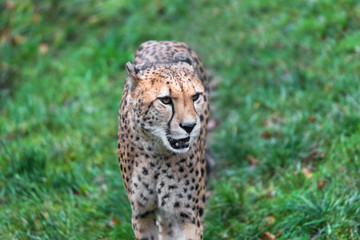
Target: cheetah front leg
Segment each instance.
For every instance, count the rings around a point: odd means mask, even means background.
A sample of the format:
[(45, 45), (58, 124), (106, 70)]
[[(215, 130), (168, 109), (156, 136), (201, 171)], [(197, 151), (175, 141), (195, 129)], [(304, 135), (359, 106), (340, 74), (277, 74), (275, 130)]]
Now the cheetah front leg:
[[(181, 239), (188, 240), (202, 240), (203, 233), (203, 229), (202, 225), (197, 225), (192, 222), (185, 222), (180, 225), (181, 226), (182, 234), (185, 237)], [(198, 219), (197, 221), (199, 221)]]
[(179, 217), (174, 217), (166, 216), (162, 215), (160, 218), (160, 222), (159, 227), (160, 231), (160, 240), (201, 240), (202, 238), (203, 229), (200, 223), (200, 219), (191, 221), (182, 217), (178, 218)]
[(170, 218), (163, 215), (160, 215), (159, 218), (159, 232), (160, 240), (169, 240), (174, 239), (176, 233), (174, 231), (174, 221)]
[(133, 230), (135, 234), (135, 238), (140, 240), (141, 239), (146, 240), (144, 239), (151, 240), (158, 240), (158, 236), (156, 224), (156, 218), (155, 211), (151, 211), (136, 215), (133, 214), (132, 219), (132, 224)]

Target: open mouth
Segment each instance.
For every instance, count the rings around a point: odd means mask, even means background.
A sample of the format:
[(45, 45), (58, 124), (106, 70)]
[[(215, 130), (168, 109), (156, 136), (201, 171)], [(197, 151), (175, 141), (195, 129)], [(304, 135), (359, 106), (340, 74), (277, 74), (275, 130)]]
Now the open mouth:
[(182, 149), (187, 148), (189, 147), (189, 143), (190, 137), (185, 138), (181, 139), (174, 139), (170, 137), (167, 137), (168, 140), (172, 148), (177, 149)]

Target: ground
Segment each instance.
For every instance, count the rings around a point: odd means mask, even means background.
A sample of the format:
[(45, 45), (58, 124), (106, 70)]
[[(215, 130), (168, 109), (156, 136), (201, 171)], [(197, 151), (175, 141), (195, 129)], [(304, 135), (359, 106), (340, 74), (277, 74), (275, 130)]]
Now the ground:
[(208, 185), (209, 198), (205, 214), (205, 239), (347, 239), (360, 239), (360, 84), (359, 74), (360, 64), (360, 4), (352, 0), (272, 1), (268, 0), (236, 1), (133, 1), (18, 1), (1, 1), (0, 21), (0, 239), (133, 239), (130, 220), (130, 210), (122, 183), (116, 156), (117, 114), (126, 73), (123, 65), (131, 59), (140, 43), (147, 40), (175, 40), (188, 43), (198, 52), (207, 66), (216, 75), (217, 85), (212, 97), (213, 109), (212, 116), (220, 123), (212, 134), (209, 143), (217, 160), (217, 169)]

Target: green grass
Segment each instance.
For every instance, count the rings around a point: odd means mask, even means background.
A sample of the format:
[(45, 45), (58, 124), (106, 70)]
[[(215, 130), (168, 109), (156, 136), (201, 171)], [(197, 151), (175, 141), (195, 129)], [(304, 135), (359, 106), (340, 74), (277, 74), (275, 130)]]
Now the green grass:
[(209, 143), (216, 157), (217, 167), (208, 187), (210, 193), (205, 216), (205, 239), (265, 239), (265, 232), (276, 235), (277, 239), (360, 239), (360, 3), (354, 0), (274, 1), (267, 0), (229, 1), (157, 1), (130, 1), (118, 0), (96, 1), (23, 1), (18, 0), (11, 2), (1, 2), (0, 15), (0, 239), (133, 239), (130, 220), (131, 213), (122, 184), (116, 156), (117, 114), (125, 78), (124, 63), (131, 60), (139, 44), (149, 39), (185, 41), (198, 51), (206, 64), (221, 79), (212, 94), (213, 116), (221, 123), (212, 134)]

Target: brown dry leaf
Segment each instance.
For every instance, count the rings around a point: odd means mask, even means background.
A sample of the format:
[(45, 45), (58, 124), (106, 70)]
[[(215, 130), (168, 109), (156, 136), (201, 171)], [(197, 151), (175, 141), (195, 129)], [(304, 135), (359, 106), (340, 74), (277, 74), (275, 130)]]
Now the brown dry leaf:
[(15, 3), (12, 1), (7, 1), (5, 4), (6, 9), (10, 10), (14, 8), (15, 7)]
[(308, 169), (304, 167), (303, 167), (301, 171), (302, 171), (302, 172), (306, 178), (311, 178), (313, 175), (313, 173)]
[(269, 120), (265, 120), (264, 122), (264, 126), (267, 127), (271, 125), (271, 121)]
[(319, 190), (323, 188), (323, 187), (327, 185), (327, 182), (323, 180), (319, 180), (317, 184), (317, 189)]
[(123, 224), (123, 222), (115, 216), (113, 216), (111, 220), (112, 221), (109, 221), (108, 225), (112, 228), (114, 228), (116, 225)]
[(250, 169), (255, 169), (257, 165), (258, 161), (256, 158), (250, 155), (248, 155), (247, 158), (247, 160), (250, 166), (249, 165)]
[(272, 234), (268, 232), (264, 232), (264, 233), (260, 235), (260, 240), (274, 240), (276, 238), (275, 235)]
[(77, 189), (72, 189), (72, 191), (73, 195), (77, 196), (81, 194), (80, 193)]
[(262, 138), (268, 139), (272, 137), (272, 134), (270, 132), (266, 131), (264, 131), (261, 135)]
[(40, 44), (39, 48), (39, 52), (44, 55), (48, 52), (48, 45), (44, 43)]
[(265, 225), (266, 227), (274, 223), (275, 223), (275, 218), (272, 216), (266, 216), (265, 221)]
[(39, 14), (35, 13), (34, 13), (32, 17), (32, 22), (35, 23), (39, 21)]
[(22, 35), (15, 35), (17, 36), (13, 36), (11, 39), (11, 41), (13, 45), (17, 45), (22, 43), (26, 40), (25, 39)]
[(312, 115), (311, 114), (308, 118), (308, 121), (312, 123), (316, 121), (316, 118)]
[(304, 160), (303, 159), (304, 163), (308, 163), (319, 154), (318, 153), (317, 151), (313, 151), (315, 152), (311, 152)]

